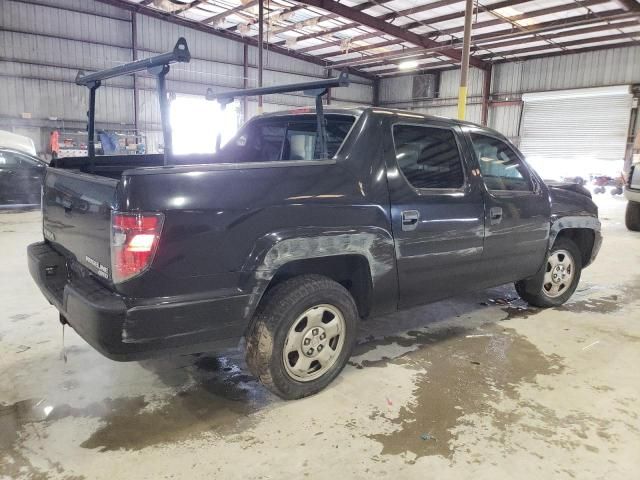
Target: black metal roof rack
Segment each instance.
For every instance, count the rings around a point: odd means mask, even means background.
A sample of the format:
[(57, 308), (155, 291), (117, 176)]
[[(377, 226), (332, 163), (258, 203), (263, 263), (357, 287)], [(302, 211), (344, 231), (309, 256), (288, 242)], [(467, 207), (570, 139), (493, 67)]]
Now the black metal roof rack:
[(172, 139), (168, 111), (168, 103), (165, 78), (170, 69), (170, 64), (177, 63), (188, 63), (191, 58), (186, 40), (180, 36), (172, 51), (148, 58), (135, 61), (89, 74), (79, 71), (75, 81), (77, 85), (85, 86), (90, 89), (88, 120), (88, 154), (90, 162), (90, 170), (93, 171), (95, 156), (95, 94), (103, 80), (147, 70), (151, 74), (157, 77), (157, 90), (159, 98), (161, 117), (164, 139), (164, 164), (168, 165), (168, 160), (172, 152)]
[[(218, 101), (223, 109), (237, 98), (241, 97), (266, 95), (283, 93), (302, 92), (306, 95), (316, 97), (317, 133), (320, 140), (319, 144), (320, 150), (320, 158), (325, 158), (328, 156), (327, 151), (327, 141), (325, 127), (322, 97), (327, 93), (329, 88), (350, 86), (347, 72), (341, 72), (338, 77), (321, 80), (282, 85), (232, 91), (214, 94), (210, 87), (206, 93), (206, 99)], [(219, 150), (220, 142), (220, 133), (216, 140), (216, 149)]]

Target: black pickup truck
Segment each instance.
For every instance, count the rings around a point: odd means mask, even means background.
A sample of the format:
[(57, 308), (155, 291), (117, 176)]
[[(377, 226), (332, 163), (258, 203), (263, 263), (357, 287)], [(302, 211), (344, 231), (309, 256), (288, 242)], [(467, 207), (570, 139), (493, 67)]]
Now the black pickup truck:
[(133, 360), (161, 354), (214, 351), (245, 338), (248, 366), (270, 390), (284, 398), (299, 398), (320, 391), (337, 376), (350, 356), (359, 320), (513, 281), (520, 296), (539, 308), (563, 304), (576, 289), (582, 269), (592, 262), (602, 244), (597, 209), (586, 190), (575, 185), (547, 186), (500, 133), (468, 123), (407, 112), (373, 107), (323, 111), (326, 156), (319, 157), (317, 112), (285, 112), (254, 117), (215, 155), (174, 157), (168, 166), (163, 155), (132, 157), (95, 157), (88, 167), (86, 159), (62, 159), (46, 171), (43, 194), (43, 241), (28, 246), (29, 270), (47, 299), (60, 311), (61, 321), (70, 324), (84, 339), (107, 357), (117, 360)]

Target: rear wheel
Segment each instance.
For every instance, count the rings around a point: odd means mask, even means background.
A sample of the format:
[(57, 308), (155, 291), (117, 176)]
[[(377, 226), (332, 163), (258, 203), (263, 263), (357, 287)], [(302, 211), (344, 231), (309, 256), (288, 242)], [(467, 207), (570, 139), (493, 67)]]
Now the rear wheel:
[(283, 282), (268, 292), (259, 307), (253, 327), (248, 335), (246, 359), (250, 370), (272, 392), (285, 399), (295, 399), (313, 395), (328, 385), (343, 369), (351, 353), (355, 340), (358, 314), (354, 300), (348, 291), (334, 280), (318, 275), (303, 275)]
[(545, 262), (544, 270), (533, 278), (520, 281), (515, 284), (516, 290), (520, 297), (533, 306), (544, 308), (562, 305), (569, 299), (576, 289), (580, 279), (582, 267), (581, 254), (576, 244), (568, 238), (558, 238), (554, 244)]
[(640, 203), (638, 202), (628, 201), (626, 209), (625, 220), (625, 224), (628, 229), (632, 231), (640, 231)]

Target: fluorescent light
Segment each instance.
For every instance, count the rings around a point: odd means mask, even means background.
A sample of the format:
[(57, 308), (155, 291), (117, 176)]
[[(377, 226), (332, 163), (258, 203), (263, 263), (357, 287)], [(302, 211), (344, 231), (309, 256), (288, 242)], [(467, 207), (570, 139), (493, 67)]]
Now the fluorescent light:
[(398, 66), (399, 69), (406, 70), (415, 68), (418, 66), (418, 62), (414, 60), (408, 60), (410, 61), (405, 61), (400, 63)]
[[(494, 12), (507, 18), (510, 19), (523, 15), (522, 12), (512, 7), (509, 6), (501, 8), (495, 9)], [(511, 20), (519, 25), (524, 26), (528, 26), (536, 23), (534, 19), (528, 18), (524, 18), (519, 20)]]

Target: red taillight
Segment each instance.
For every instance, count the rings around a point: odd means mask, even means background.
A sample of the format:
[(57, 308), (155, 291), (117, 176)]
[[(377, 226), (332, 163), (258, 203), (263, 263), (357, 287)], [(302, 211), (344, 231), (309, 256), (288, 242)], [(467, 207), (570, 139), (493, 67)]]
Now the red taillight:
[(156, 252), (163, 223), (163, 215), (159, 213), (125, 213), (113, 212), (111, 230), (111, 250), (112, 278), (115, 283), (120, 283), (140, 274), (149, 267)]

